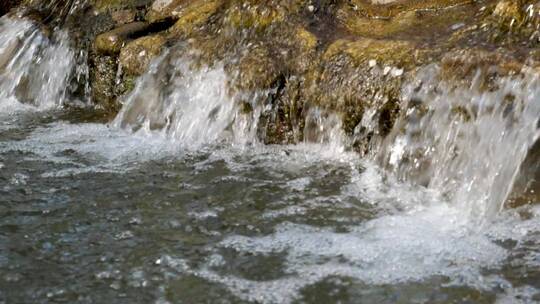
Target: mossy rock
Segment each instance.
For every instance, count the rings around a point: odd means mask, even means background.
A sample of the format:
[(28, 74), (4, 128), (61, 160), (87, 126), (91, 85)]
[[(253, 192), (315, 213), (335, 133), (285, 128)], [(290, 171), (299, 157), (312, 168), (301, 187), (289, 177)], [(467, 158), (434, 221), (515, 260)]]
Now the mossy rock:
[(407, 41), (397, 40), (386, 40), (361, 38), (354, 41), (343, 39), (338, 40), (330, 45), (323, 55), (323, 60), (330, 60), (338, 56), (348, 56), (356, 66), (367, 64), (374, 59), (377, 64), (389, 65), (407, 68), (412, 68), (421, 64), (426, 52), (417, 48), (415, 44)]
[(440, 61), (441, 70), (440, 75), (442, 81), (444, 81), (455, 86), (470, 86), (474, 79), (480, 90), (485, 90), (496, 89), (497, 84), (493, 82), (503, 77), (519, 74), (526, 65), (522, 62), (518, 61), (509, 54), (494, 52), (490, 52), (480, 48), (475, 48), (471, 49), (459, 50), (447, 53)]
[(147, 6), (151, 4), (153, 0), (90, 0), (89, 3), (95, 7), (99, 11), (103, 12), (123, 9), (132, 8), (142, 8)]
[(95, 48), (99, 53), (110, 55), (119, 53), (124, 45), (132, 39), (145, 33), (149, 29), (150, 25), (144, 22), (136, 22), (124, 25), (123, 25), (112, 30), (108, 32), (98, 35), (95, 40)]
[(132, 9), (121, 9), (123, 10), (118, 10), (111, 12), (111, 17), (113, 21), (114, 21), (116, 25), (121, 25), (131, 23), (136, 21), (137, 15), (137, 11)]
[(145, 17), (146, 21), (153, 23), (170, 18), (174, 19), (178, 19), (178, 17), (182, 8), (188, 5), (193, 1), (189, 0), (155, 0), (152, 4), (147, 13)]
[(96, 55), (91, 57), (90, 73), (90, 81), (92, 92), (92, 98), (94, 103), (101, 109), (115, 114), (119, 108), (116, 100), (115, 85), (117, 70), (117, 66), (116, 59), (111, 56), (98, 56)]
[(474, 0), (406, 0), (377, 2), (362, 0), (349, 0), (342, 5), (345, 6), (355, 11), (360, 15), (364, 17), (375, 18), (384, 18), (389, 19), (408, 11), (417, 11), (421, 10), (425, 11), (430, 10), (442, 10), (457, 6), (458, 5), (462, 5), (474, 2)]
[(275, 84), (282, 73), (281, 69), (282, 65), (276, 59), (278, 57), (271, 53), (270, 49), (263, 45), (255, 45), (250, 48), (239, 60), (237, 63), (233, 62), (225, 67), (230, 76), (231, 80), (231, 87), (236, 91), (257, 91), (271, 89)]
[(523, 4), (521, 0), (500, 0), (494, 8), (493, 15), (497, 16), (505, 20), (513, 20), (517, 23), (522, 23), (525, 17), (525, 12), (522, 8)]
[(286, 16), (283, 11), (278, 10), (274, 7), (267, 5), (257, 3), (257, 1), (250, 1), (254, 3), (247, 2), (246, 4), (238, 5), (234, 5), (228, 8), (225, 17), (225, 23), (236, 29), (254, 30), (261, 31), (273, 24), (284, 21)]
[(222, 5), (222, 1), (218, 0), (196, 0), (190, 2), (190, 4), (184, 7), (177, 15), (178, 21), (169, 29), (170, 35), (178, 37), (185, 37), (191, 35), (197, 28), (206, 24), (210, 17), (216, 13)]
[(124, 72), (129, 75), (142, 75), (147, 69), (152, 59), (160, 55), (167, 41), (162, 35), (153, 35), (139, 38), (128, 43), (120, 52), (119, 61)]

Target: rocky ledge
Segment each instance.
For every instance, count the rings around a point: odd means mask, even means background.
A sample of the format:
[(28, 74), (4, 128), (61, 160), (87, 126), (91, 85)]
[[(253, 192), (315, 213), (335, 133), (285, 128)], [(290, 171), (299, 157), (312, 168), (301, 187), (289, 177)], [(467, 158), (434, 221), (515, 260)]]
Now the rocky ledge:
[[(90, 68), (89, 77), (93, 102), (112, 117), (119, 109), (119, 99), (133, 88), (134, 80), (146, 71), (151, 61), (172, 46), (183, 42), (185, 46), (174, 51), (189, 54), (195, 66), (224, 64), (230, 80), (228, 85), (231, 95), (240, 92), (270, 92), (257, 95), (266, 110), (261, 113), (260, 137), (264, 143), (290, 143), (302, 140), (307, 109), (315, 106), (340, 114), (344, 131), (355, 138), (354, 148), (363, 153), (369, 153), (370, 142), (384, 138), (392, 128), (403, 107), (402, 86), (415, 77), (419, 68), (435, 63), (442, 67), (441, 77), (452, 83), (465, 85), (480, 73), (487, 91), (491, 79), (518, 73), (526, 66), (535, 69), (538, 64), (539, 20), (540, 4), (526, 0), (401, 0), (394, 1), (358, 0), (302, 0), (280, 1), (244, 0), (100, 0), (76, 1), (25, 0), (21, 7), (39, 16), (44, 24), (61, 25), (69, 31), (75, 43), (85, 54)], [(365, 130), (358, 127), (369, 109), (376, 123), (373, 130)], [(15, 5), (15, 1), (4, 1), (0, 8), (4, 11)]]

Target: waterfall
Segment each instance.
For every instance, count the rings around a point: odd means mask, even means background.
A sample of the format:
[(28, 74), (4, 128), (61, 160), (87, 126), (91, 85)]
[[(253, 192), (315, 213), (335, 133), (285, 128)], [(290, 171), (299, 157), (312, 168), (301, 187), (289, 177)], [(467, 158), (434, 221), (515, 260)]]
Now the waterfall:
[[(389, 172), (403, 181), (422, 185), (438, 191), (448, 200), (461, 207), (473, 218), (489, 219), (503, 207), (513, 188), (523, 162), (539, 135), (538, 126), (540, 86), (535, 71), (526, 69), (517, 75), (497, 78), (490, 89), (482, 88), (482, 75), (480, 71), (470, 86), (454, 85), (440, 78), (440, 67), (432, 65), (421, 69), (410, 82), (402, 88), (402, 113), (392, 131), (375, 151), (376, 160)], [(139, 79), (133, 92), (126, 97), (121, 111), (113, 122), (113, 126), (138, 132), (159, 133), (186, 146), (197, 147), (209, 143), (229, 142), (246, 144), (256, 142), (258, 118), (265, 105), (255, 103), (253, 96), (269, 92), (244, 92), (232, 94), (223, 65), (218, 63), (211, 67), (193, 68), (193, 63), (187, 56), (175, 56), (175, 47), (152, 64), (150, 70)], [(62, 105), (65, 101), (70, 79), (76, 67), (75, 55), (69, 46), (67, 34), (62, 31), (50, 35), (30, 21), (12, 16), (5, 16), (0, 19), (0, 105), (23, 104), (41, 109)], [(312, 107), (305, 114), (304, 138), (306, 142), (314, 142), (331, 146), (337, 154), (350, 144), (343, 134), (339, 117)], [(362, 123), (377, 116), (369, 108)], [(242, 106), (245, 99), (250, 105), (248, 114)]]
[(403, 114), (378, 152), (378, 157), (383, 166), (402, 180), (422, 184), (443, 194), (445, 198), (455, 204), (473, 219), (489, 219), (502, 209), (511, 192), (521, 166), (529, 151), (540, 135), (538, 120), (540, 116), (540, 84), (537, 72), (525, 69), (518, 75), (498, 78), (489, 84), (489, 88), (483, 87), (483, 74), (478, 72), (468, 87), (461, 85), (455, 86), (442, 79), (439, 67), (434, 65), (423, 68), (411, 83), (403, 88)]
[(257, 106), (252, 111), (254, 115), (246, 115), (242, 112), (235, 96), (231, 96), (227, 87), (227, 77), (222, 65), (197, 69), (191, 67), (192, 62), (183, 56), (178, 58), (171, 52), (154, 62), (150, 69), (138, 82), (134, 90), (125, 100), (123, 107), (113, 123), (116, 127), (127, 128), (133, 131), (142, 132), (156, 132), (173, 140), (180, 142), (184, 146), (199, 147), (203, 144), (225, 141), (229, 142), (248, 143), (254, 140), (257, 126), (256, 119), (260, 110)]
[(0, 19), (0, 105), (13, 104), (26, 104), (40, 109), (63, 105), (71, 74), (75, 66), (74, 52), (69, 47), (67, 34), (60, 30), (49, 36), (38, 26), (27, 20), (11, 16), (5, 16)]
[[(531, 70), (523, 70), (519, 75), (496, 78), (489, 89), (482, 87), (483, 74), (479, 72), (469, 86), (452, 84), (442, 79), (440, 68), (436, 64), (421, 68), (416, 77), (402, 88), (402, 114), (391, 132), (374, 152), (374, 159), (393, 175), (402, 181), (425, 186), (440, 193), (443, 199), (457, 205), (472, 219), (488, 220), (500, 210), (509, 196), (528, 152), (539, 136), (538, 125), (540, 88), (538, 76)], [(242, 110), (238, 100), (244, 100), (246, 96), (231, 96), (226, 75), (221, 65), (193, 70), (191, 61), (185, 57), (175, 57), (173, 52), (169, 52), (154, 63), (148, 72), (138, 82), (133, 92), (126, 98), (124, 106), (114, 122), (115, 126), (133, 131), (158, 133), (187, 146), (199, 147), (203, 144), (220, 142), (249, 143), (256, 141), (258, 117), (264, 105), (258, 105), (251, 101), (252, 112), (247, 115)], [(350, 145), (341, 129), (341, 120), (338, 116), (315, 107), (305, 112), (304, 142), (326, 145), (328, 149), (340, 154)], [(368, 110), (366, 116), (368, 120), (376, 116)]]

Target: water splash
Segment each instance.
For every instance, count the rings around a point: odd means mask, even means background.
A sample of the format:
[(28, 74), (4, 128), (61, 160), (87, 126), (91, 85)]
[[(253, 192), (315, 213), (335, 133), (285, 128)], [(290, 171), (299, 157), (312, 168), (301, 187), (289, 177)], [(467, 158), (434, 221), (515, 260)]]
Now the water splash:
[(327, 152), (331, 154), (338, 155), (343, 153), (349, 145), (347, 138), (344, 133), (341, 120), (338, 115), (326, 112), (317, 107), (315, 107), (308, 110), (305, 120), (304, 133), (304, 143), (314, 143), (324, 145)]
[(191, 61), (183, 57), (175, 58), (171, 52), (154, 62), (149, 71), (138, 81), (135, 89), (126, 99), (124, 106), (113, 123), (116, 127), (127, 128), (137, 132), (158, 133), (173, 140), (181, 143), (187, 147), (198, 147), (208, 143), (231, 142), (247, 144), (255, 139), (258, 109), (253, 110), (253, 115), (246, 115), (242, 113), (238, 103), (234, 97), (230, 95), (227, 86), (227, 78), (224, 70), (221, 65), (196, 69), (191, 68)]
[(61, 30), (57, 31), (50, 37), (46, 36), (40, 27), (27, 20), (15, 17), (3, 16), (0, 20), (0, 106), (19, 106), (23, 104), (33, 108), (44, 109), (60, 105), (64, 102), (70, 76), (75, 66), (74, 55), (68, 44), (67, 34)]
[(430, 66), (420, 71), (414, 82), (404, 89), (404, 114), (397, 122), (393, 132), (387, 139), (379, 152), (379, 157), (386, 168), (403, 180), (415, 182), (437, 190), (461, 209), (472, 219), (483, 221), (491, 219), (503, 206), (510, 193), (521, 166), (529, 150), (540, 134), (538, 127), (538, 117), (540, 117), (540, 83), (537, 74), (532, 71), (524, 70), (520, 75), (504, 77), (494, 80), (489, 90), (481, 87), (483, 75), (479, 72), (469, 87), (453, 86), (440, 79), (440, 69), (436, 66)]

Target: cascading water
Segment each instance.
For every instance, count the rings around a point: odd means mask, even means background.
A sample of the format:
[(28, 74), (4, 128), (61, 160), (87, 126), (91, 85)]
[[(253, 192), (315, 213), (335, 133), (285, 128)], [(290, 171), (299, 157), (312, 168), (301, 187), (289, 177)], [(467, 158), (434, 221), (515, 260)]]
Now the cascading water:
[(69, 48), (67, 35), (61, 30), (57, 31), (50, 37), (46, 36), (40, 27), (27, 20), (13, 16), (5, 16), (0, 19), (0, 105), (15, 104), (23, 104), (43, 109), (60, 105), (64, 102), (71, 74), (75, 66), (73, 51)]
[(227, 78), (222, 66), (217, 66), (212, 68), (206, 67), (199, 70), (192, 69), (190, 61), (183, 57), (175, 57), (173, 52), (163, 56), (152, 65), (149, 72), (144, 75), (138, 82), (133, 92), (127, 97), (122, 109), (113, 123), (114, 127), (126, 128), (140, 132), (149, 132), (160, 133), (172, 140), (180, 142), (186, 147), (191, 146), (199, 147), (203, 144), (214, 143), (221, 141), (239, 142), (245, 144), (255, 139), (256, 124), (249, 115), (242, 115), (235, 98), (230, 96), (227, 87)]
[[(537, 124), (540, 106), (535, 100), (539, 93), (538, 79), (532, 71), (523, 71), (523, 76), (506, 77), (498, 80), (493, 91), (483, 90), (479, 87), (481, 75), (468, 87), (454, 87), (438, 79), (439, 69), (436, 65), (421, 69), (413, 82), (404, 87), (405, 113), (376, 153), (380, 163), (402, 181), (424, 185), (442, 194), (441, 199), (453, 201), (471, 219), (482, 222), (487, 221), (500, 211), (511, 191), (521, 165), (539, 135)], [(258, 110), (248, 115), (241, 113), (238, 102), (228, 94), (226, 74), (220, 66), (194, 71), (190, 66), (190, 61), (183, 57), (179, 58), (167, 54), (153, 64), (149, 72), (139, 81), (134, 91), (129, 96), (114, 123), (116, 127), (148, 132), (159, 132), (186, 145), (198, 146), (223, 140), (246, 143), (255, 141)], [(324, 144), (341, 151), (348, 145), (344, 135), (340, 130), (341, 124), (338, 117), (323, 113), (320, 109), (312, 108), (306, 115), (304, 134), (306, 141)], [(261, 107), (254, 105), (255, 110)]]
[(501, 210), (510, 193), (528, 152), (540, 135), (538, 120), (540, 116), (540, 83), (537, 74), (530, 70), (525, 70), (518, 76), (501, 77), (491, 84), (491, 89), (481, 88), (482, 73), (478, 72), (470, 87), (454, 86), (440, 79), (439, 67), (429, 66), (420, 71), (416, 79), (404, 89), (404, 114), (378, 153), (383, 165), (402, 180), (422, 184), (441, 193), (466, 213), (472, 219), (482, 221), (492, 219), (495, 214)]

